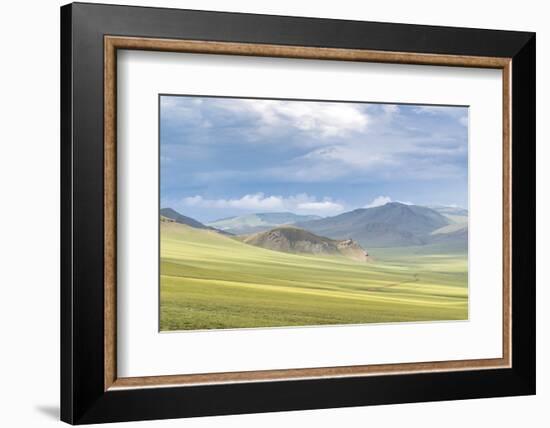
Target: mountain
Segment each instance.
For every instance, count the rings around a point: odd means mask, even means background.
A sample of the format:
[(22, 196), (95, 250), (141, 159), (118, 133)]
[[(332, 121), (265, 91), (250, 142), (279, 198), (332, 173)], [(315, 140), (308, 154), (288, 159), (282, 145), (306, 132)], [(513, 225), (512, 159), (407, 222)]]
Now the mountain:
[(468, 226), (467, 223), (453, 223), (448, 225), (441, 228), (435, 230), (430, 233), (430, 235), (434, 236), (441, 235), (447, 235), (461, 233), (468, 230)]
[(369, 208), (358, 209), (332, 217), (298, 223), (294, 225), (316, 234), (335, 239), (353, 239), (363, 246), (368, 248), (381, 247), (390, 247), (424, 245), (428, 243), (431, 232), (450, 224), (451, 220), (434, 210), (426, 207), (392, 202), (381, 206)]
[(368, 255), (366, 251), (354, 241), (350, 239), (344, 240), (335, 240), (319, 236), (305, 230), (291, 226), (281, 226), (264, 232), (260, 232), (249, 236), (244, 237), (243, 242), (252, 245), (276, 251), (299, 254), (330, 255), (340, 255), (357, 261), (368, 262)]
[(467, 250), (468, 246), (468, 223), (453, 223), (431, 232), (428, 240), (430, 244), (444, 244), (458, 250)]
[(270, 230), (276, 226), (296, 224), (294, 223), (321, 219), (321, 217), (313, 215), (299, 215), (288, 212), (276, 212), (274, 213), (259, 213), (227, 218), (222, 219), (207, 223), (208, 226), (235, 234), (247, 234)]
[(179, 213), (171, 208), (163, 208), (160, 210), (161, 222), (166, 222), (171, 220), (177, 223), (186, 225), (197, 229), (201, 229), (212, 230), (221, 233), (230, 235), (231, 234), (213, 227), (208, 226), (190, 217), (185, 216)]
[(160, 215), (166, 218), (171, 219), (178, 223), (187, 225), (195, 228), (202, 229), (207, 229), (208, 227), (200, 222), (192, 218), (183, 215), (179, 213), (171, 208), (162, 208), (160, 211)]
[(468, 219), (468, 210), (463, 208), (454, 206), (448, 206), (436, 205), (427, 207), (436, 211), (449, 219), (453, 223), (467, 223)]

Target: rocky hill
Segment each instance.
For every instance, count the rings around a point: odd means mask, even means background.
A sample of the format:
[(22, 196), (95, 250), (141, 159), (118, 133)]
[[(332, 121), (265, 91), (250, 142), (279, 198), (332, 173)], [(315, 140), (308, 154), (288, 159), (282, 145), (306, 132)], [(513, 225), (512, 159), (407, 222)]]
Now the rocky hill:
[(270, 250), (299, 254), (328, 255), (340, 255), (358, 261), (364, 262), (368, 261), (368, 253), (357, 243), (351, 239), (341, 240), (335, 240), (316, 235), (312, 233), (302, 229), (290, 226), (282, 226), (263, 232), (256, 233), (243, 238), (243, 242)]

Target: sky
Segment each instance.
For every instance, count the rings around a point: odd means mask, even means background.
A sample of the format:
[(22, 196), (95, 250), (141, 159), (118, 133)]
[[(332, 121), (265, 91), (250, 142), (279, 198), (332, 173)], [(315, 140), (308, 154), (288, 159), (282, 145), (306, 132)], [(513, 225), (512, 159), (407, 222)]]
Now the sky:
[(263, 212), (288, 212), (329, 216), (359, 208), (381, 205), (391, 201), (424, 205), (450, 205), (468, 208), (468, 107), (259, 99), (161, 95), (160, 100), (160, 207), (171, 207), (183, 214), (204, 222), (232, 216)]

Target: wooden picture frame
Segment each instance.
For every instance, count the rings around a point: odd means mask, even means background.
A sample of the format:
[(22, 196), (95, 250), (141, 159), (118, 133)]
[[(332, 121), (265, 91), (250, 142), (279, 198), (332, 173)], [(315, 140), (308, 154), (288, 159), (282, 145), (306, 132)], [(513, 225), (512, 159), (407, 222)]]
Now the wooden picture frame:
[[(62, 294), (61, 298), (62, 420), (75, 424), (240, 413), (528, 394), (535, 392), (535, 167), (535, 35), (528, 33), (239, 14), (84, 4), (76, 3), (61, 8), (62, 94)], [(503, 358), (413, 363), (181, 375), (126, 378), (116, 375), (116, 56), (118, 49), (372, 62), (502, 69), (503, 81), (503, 291)]]

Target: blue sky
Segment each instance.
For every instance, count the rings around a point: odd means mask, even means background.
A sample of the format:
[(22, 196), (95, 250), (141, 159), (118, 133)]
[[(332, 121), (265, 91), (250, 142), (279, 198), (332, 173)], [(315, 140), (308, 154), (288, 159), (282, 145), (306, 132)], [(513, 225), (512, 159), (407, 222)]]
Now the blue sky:
[(437, 204), (467, 207), (468, 157), (468, 107), (450, 107), (338, 102), (298, 101), (163, 95), (160, 99), (160, 125), (161, 207), (171, 207), (184, 214), (204, 222), (230, 216), (259, 212), (275, 212), (288, 211), (301, 214), (334, 215), (357, 208), (379, 205), (391, 201), (428, 205)]

